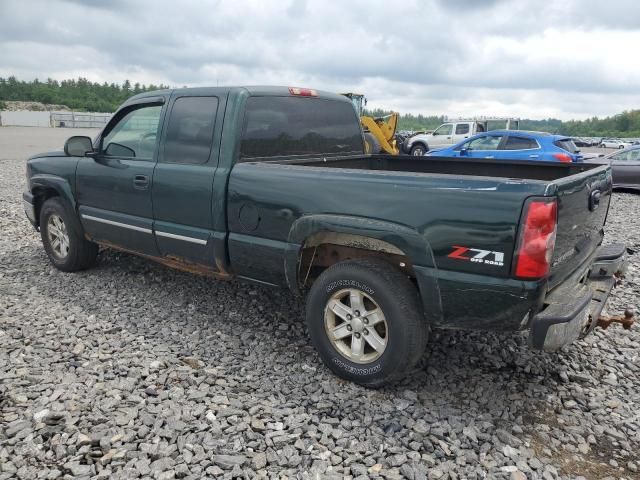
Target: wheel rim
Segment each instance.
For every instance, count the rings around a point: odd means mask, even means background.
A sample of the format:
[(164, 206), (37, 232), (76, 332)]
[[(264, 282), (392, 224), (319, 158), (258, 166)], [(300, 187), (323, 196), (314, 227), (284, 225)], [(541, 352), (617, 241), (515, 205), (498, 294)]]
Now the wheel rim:
[(54, 214), (49, 217), (47, 224), (47, 234), (50, 246), (54, 256), (60, 259), (66, 258), (69, 252), (69, 238), (64, 220), (59, 215)]
[(424, 153), (422, 148), (420, 147), (416, 148), (415, 147), (413, 155), (416, 156), (420, 156)]
[(341, 290), (333, 294), (327, 303), (324, 314), (325, 331), (333, 347), (345, 358), (355, 363), (364, 364), (370, 363), (378, 359), (384, 352), (388, 343), (389, 335), (386, 319), (382, 310), (374, 300), (365, 293), (357, 289), (350, 288)]

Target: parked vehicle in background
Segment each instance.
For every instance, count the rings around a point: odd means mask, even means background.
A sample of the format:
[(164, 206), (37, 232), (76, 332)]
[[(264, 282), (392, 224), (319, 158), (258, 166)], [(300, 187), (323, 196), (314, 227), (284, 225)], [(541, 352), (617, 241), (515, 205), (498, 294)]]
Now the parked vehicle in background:
[(470, 120), (463, 120), (444, 123), (431, 133), (414, 135), (405, 141), (403, 145), (403, 152), (416, 156), (421, 156), (430, 150), (438, 148), (444, 148), (455, 145), (461, 141), (479, 133), (489, 131), (489, 122), (506, 122), (506, 130), (517, 130), (519, 126), (519, 119), (505, 118), (495, 118), (486, 118)]
[[(132, 97), (117, 111), (97, 138), (71, 136), (62, 151), (36, 155), (27, 161), (27, 190), (23, 195), (26, 215), (39, 232), (50, 264), (67, 273), (91, 267), (96, 261), (99, 245), (132, 253), (178, 269), (222, 279), (237, 278), (306, 295), (306, 320), (310, 338), (328, 368), (341, 377), (368, 386), (379, 386), (408, 374), (422, 356), (432, 328), (528, 331), (532, 348), (553, 351), (593, 331), (618, 273), (625, 264), (625, 245), (602, 245), (606, 217), (611, 197), (611, 172), (609, 166), (437, 158), (365, 154), (360, 120), (347, 97), (308, 89), (280, 87), (222, 87), (154, 91)], [(264, 311), (275, 322), (280, 312)]]
[(607, 156), (587, 159), (584, 162), (596, 164), (609, 164), (612, 166), (613, 188), (622, 188), (627, 189), (640, 190), (640, 145), (634, 145), (634, 146), (608, 154)]
[(574, 143), (577, 147), (591, 147), (599, 145), (601, 142), (601, 138), (587, 137), (573, 137), (572, 139)]
[(570, 137), (555, 135), (544, 132), (537, 132), (502, 130), (489, 131), (491, 132), (482, 133), (449, 148), (432, 150), (426, 154), (427, 156), (501, 159), (558, 162), (569, 163), (582, 161), (582, 156)]
[(621, 149), (629, 147), (633, 144), (630, 142), (618, 139), (604, 139), (600, 142), (599, 147), (604, 148), (614, 148)]
[(400, 153), (397, 143), (396, 136), (396, 132), (399, 115), (396, 111), (386, 116), (376, 118), (364, 114), (364, 108), (366, 105), (367, 101), (364, 95), (352, 92), (340, 93), (350, 99), (357, 113), (360, 118), (362, 127), (364, 131), (364, 136), (366, 148), (366, 153), (376, 154), (381, 153), (386, 153), (396, 155)]

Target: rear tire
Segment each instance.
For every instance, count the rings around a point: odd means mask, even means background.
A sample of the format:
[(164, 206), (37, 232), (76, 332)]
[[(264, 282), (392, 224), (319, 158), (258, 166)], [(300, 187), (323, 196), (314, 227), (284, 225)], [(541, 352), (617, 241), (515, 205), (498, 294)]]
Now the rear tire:
[(44, 248), (51, 263), (59, 270), (69, 272), (84, 270), (94, 265), (98, 252), (98, 245), (84, 238), (82, 226), (77, 218), (59, 197), (54, 197), (45, 201), (40, 212), (40, 232)]
[(407, 374), (421, 357), (424, 352), (428, 336), (428, 329), (417, 290), (405, 274), (386, 262), (376, 259), (359, 259), (341, 262), (326, 269), (313, 284), (307, 299), (306, 310), (307, 325), (311, 339), (325, 365), (339, 377), (367, 387), (379, 387), (394, 381)]

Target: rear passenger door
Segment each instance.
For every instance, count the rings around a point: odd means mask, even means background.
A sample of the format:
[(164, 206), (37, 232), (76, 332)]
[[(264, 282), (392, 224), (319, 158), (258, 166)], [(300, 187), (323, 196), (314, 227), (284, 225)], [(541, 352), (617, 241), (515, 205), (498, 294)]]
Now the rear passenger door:
[(154, 171), (152, 194), (155, 238), (161, 255), (182, 263), (204, 264), (215, 270), (215, 240), (213, 218), (214, 201), (213, 182), (218, 162), (218, 148), (220, 137), (225, 98), (214, 96), (200, 96), (193, 94), (178, 94), (171, 98), (168, 110), (168, 117), (160, 144), (158, 162)]
[(530, 137), (515, 135), (508, 135), (500, 147), (499, 158), (522, 160), (542, 160), (541, 155), (540, 146), (536, 140)]
[(471, 135), (470, 128), (470, 123), (456, 123), (455, 128), (451, 144), (456, 144), (462, 141), (467, 138)]

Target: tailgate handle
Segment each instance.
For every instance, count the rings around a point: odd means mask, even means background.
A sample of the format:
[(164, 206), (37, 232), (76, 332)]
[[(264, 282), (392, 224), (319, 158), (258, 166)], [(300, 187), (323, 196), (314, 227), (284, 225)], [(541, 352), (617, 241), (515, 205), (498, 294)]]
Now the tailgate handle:
[(589, 210), (592, 211), (596, 210), (599, 207), (600, 203), (601, 196), (601, 192), (598, 188), (597, 190), (593, 190), (590, 195), (589, 204)]

